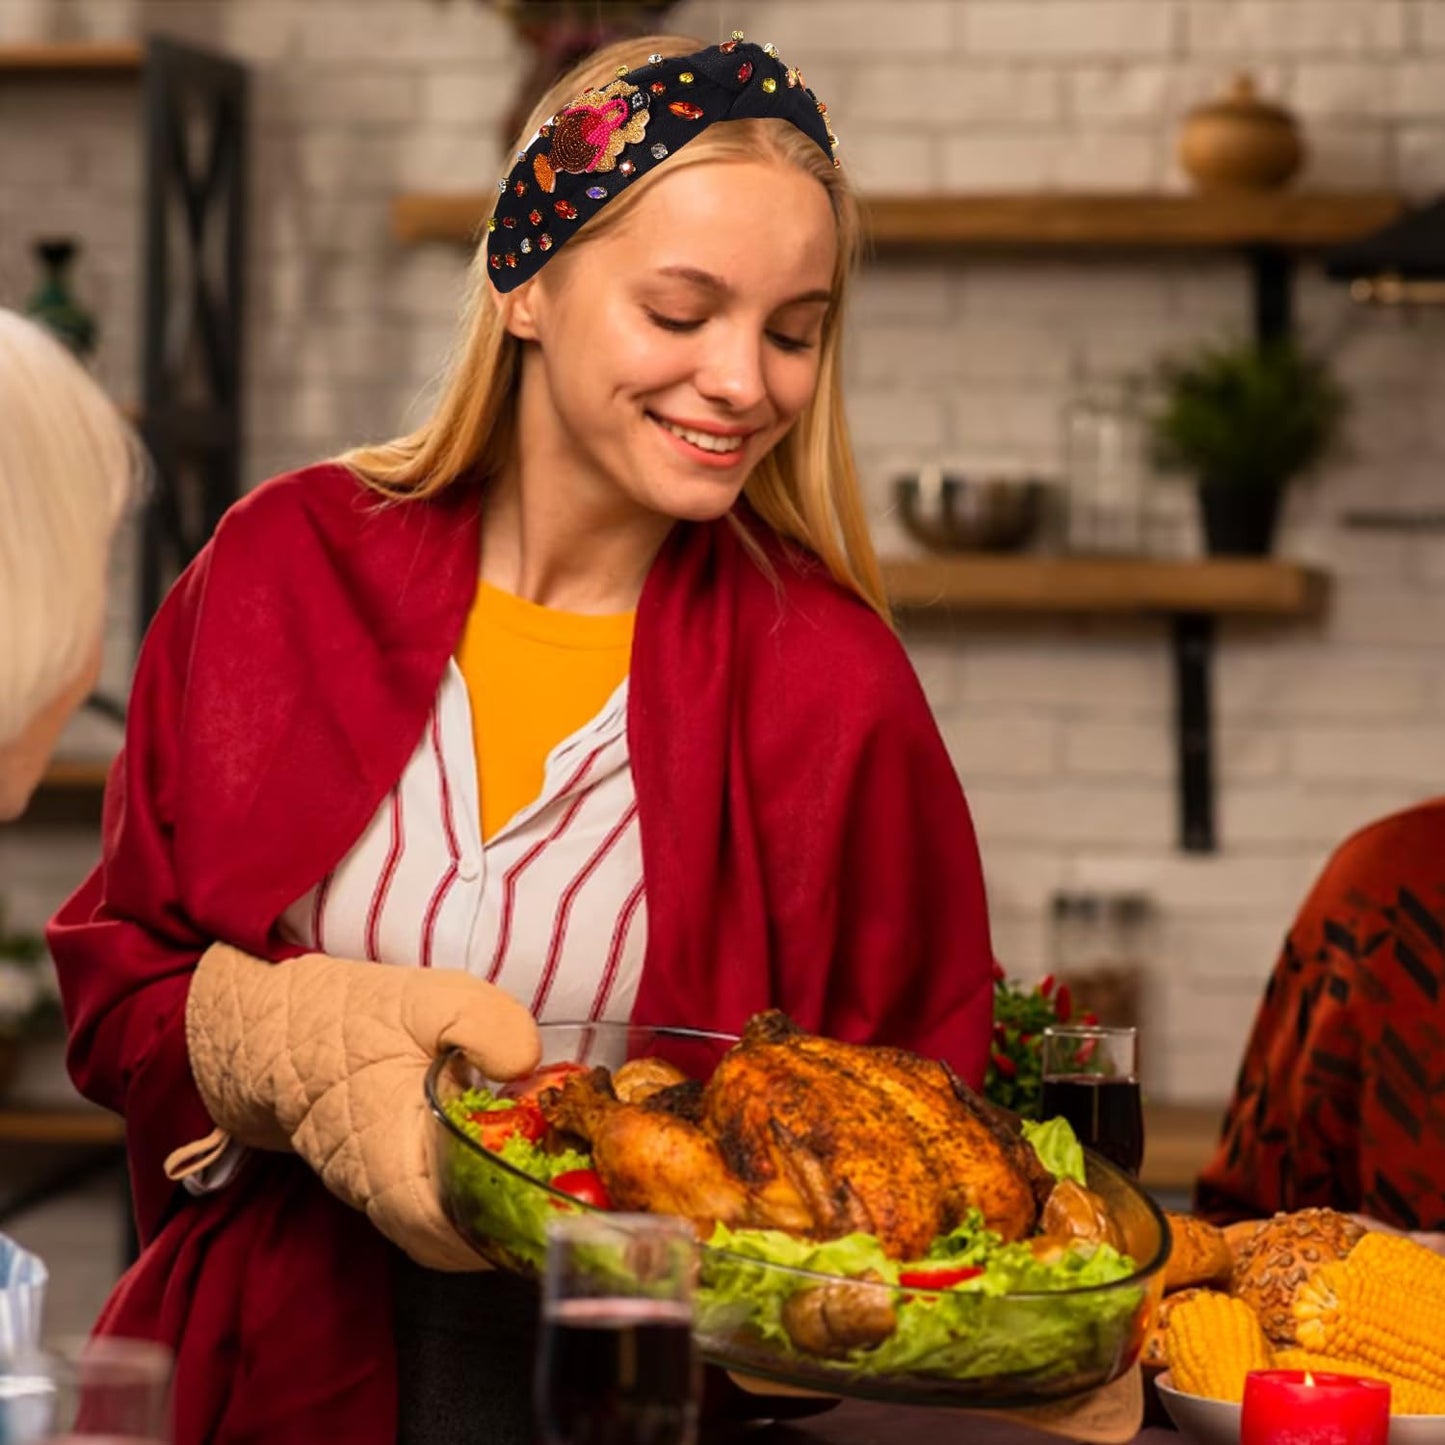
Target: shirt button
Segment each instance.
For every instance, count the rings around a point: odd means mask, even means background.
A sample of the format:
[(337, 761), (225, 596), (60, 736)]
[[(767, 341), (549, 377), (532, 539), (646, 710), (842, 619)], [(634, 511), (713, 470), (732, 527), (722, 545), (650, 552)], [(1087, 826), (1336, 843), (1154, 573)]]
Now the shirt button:
[(478, 860), (469, 856), (463, 856), (457, 860), (457, 869), (458, 877), (464, 881), (469, 882), (475, 881), (480, 875), (480, 866)]

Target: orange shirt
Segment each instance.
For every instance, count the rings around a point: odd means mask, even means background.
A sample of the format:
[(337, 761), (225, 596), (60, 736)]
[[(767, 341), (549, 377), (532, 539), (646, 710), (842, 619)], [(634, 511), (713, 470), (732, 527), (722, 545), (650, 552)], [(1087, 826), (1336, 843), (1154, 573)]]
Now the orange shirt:
[(593, 719), (629, 673), (634, 614), (583, 615), (540, 606), (483, 582), (479, 584), (456, 654), (469, 694), (477, 762), (483, 840), (488, 840), (541, 794), (548, 753)]

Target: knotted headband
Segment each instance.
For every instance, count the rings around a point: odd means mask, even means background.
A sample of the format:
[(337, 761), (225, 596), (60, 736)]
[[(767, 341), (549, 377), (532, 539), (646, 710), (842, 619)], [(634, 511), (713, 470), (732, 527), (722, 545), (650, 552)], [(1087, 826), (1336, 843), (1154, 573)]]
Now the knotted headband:
[(636, 70), (621, 69), (613, 82), (584, 93), (542, 125), (498, 186), (500, 194), (493, 216), (487, 222), (488, 267), (495, 288), (504, 294), (531, 277), (562, 244), (614, 197), (716, 121), (780, 117), (800, 128), (832, 159), (837, 140), (829, 128), (826, 107), (805, 84), (800, 71), (782, 64), (774, 47), (747, 43), (739, 31), (731, 39), (685, 57), (666, 59), (656, 54)]

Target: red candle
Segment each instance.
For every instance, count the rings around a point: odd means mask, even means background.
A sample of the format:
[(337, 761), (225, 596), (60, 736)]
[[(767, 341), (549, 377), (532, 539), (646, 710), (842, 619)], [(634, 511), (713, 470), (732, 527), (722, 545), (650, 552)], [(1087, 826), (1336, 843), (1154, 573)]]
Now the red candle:
[(1389, 1427), (1390, 1389), (1385, 1382), (1329, 1373), (1316, 1373), (1297, 1370), (1255, 1370), (1246, 1376), (1240, 1427), (1240, 1445), (1386, 1445)]

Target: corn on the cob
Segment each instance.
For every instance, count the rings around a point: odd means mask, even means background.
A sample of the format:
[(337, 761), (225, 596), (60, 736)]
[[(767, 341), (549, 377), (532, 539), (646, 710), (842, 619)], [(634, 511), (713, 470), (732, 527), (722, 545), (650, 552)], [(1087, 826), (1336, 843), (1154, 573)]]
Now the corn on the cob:
[(1357, 1376), (1381, 1380), (1391, 1386), (1391, 1414), (1445, 1415), (1445, 1392), (1355, 1361), (1316, 1354), (1302, 1349), (1285, 1349), (1276, 1352), (1274, 1362), (1277, 1368)]
[(1250, 1370), (1270, 1368), (1273, 1356), (1257, 1315), (1245, 1302), (1216, 1292), (1205, 1291), (1175, 1307), (1170, 1313), (1166, 1347), (1173, 1382), (1179, 1390), (1212, 1399), (1240, 1403), (1246, 1376)]
[(1350, 1264), (1376, 1277), (1405, 1280), (1413, 1292), (1423, 1291), (1445, 1296), (1445, 1258), (1408, 1237), (1371, 1230), (1353, 1246), (1347, 1257)]
[(1445, 1320), (1445, 1263), (1413, 1241), (1371, 1233), (1358, 1243), (1345, 1260), (1327, 1265), (1299, 1287), (1293, 1306), (1299, 1345), (1312, 1352), (1365, 1365), (1445, 1391), (1445, 1355), (1440, 1348), (1440, 1332)]

